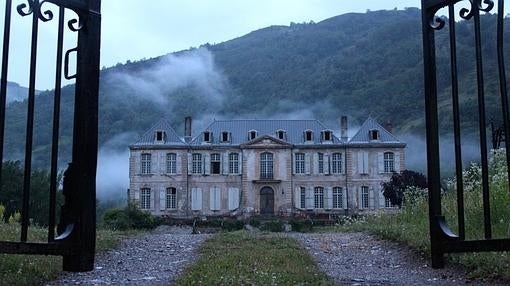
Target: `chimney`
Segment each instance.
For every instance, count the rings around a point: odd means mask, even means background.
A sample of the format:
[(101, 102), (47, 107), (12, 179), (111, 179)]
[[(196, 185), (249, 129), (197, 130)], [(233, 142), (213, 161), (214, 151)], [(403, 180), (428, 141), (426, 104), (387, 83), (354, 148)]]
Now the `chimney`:
[(393, 133), (393, 126), (391, 122), (392, 121), (387, 121), (386, 126), (385, 124), (385, 128), (389, 133)]
[(192, 138), (192, 121), (192, 117), (188, 116), (186, 117), (185, 118), (185, 134), (184, 139), (186, 143), (187, 143), (191, 142)]
[(348, 125), (347, 116), (341, 116), (341, 140), (343, 141), (347, 141), (348, 139)]

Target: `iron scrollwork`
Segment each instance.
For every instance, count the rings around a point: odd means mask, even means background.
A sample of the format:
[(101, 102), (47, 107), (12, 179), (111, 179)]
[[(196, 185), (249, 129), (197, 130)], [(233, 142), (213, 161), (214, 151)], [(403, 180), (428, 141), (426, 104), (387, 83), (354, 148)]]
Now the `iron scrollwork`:
[(437, 13), (442, 7), (438, 7), (438, 8), (429, 13), (428, 16), (429, 19), (428, 22), (429, 27), (434, 30), (441, 30), (445, 25), (445, 20), (442, 18), (436, 15)]
[(42, 6), (46, 3), (51, 3), (50, 1), (46, 0), (44, 0), (40, 2), (37, 0), (27, 0), (28, 4), (24, 3), (22, 3), (17, 6), (17, 13), (24, 17), (33, 14), (31, 13), (36, 13), (37, 17), (43, 22), (47, 22), (52, 20), (54, 16), (52, 11), (48, 9), (43, 11)]
[[(462, 8), (459, 13), (460, 17), (465, 20), (469, 20), (473, 17), (475, 9), (475, 5), (477, 5), (478, 10), (481, 11), (488, 13), (489, 12), (493, 9), (495, 4), (493, 0), (469, 0), (471, 8), (470, 6), (469, 10), (468, 8)], [(484, 8), (484, 4), (486, 5)]]

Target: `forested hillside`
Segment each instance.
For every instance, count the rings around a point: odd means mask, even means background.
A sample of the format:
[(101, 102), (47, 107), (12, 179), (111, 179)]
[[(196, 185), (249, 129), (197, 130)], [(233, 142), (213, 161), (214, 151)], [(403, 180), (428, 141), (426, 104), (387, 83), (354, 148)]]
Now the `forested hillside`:
[[(424, 115), (421, 11), (412, 8), (401, 11), (379, 11), (360, 14), (346, 14), (315, 23), (292, 24), (288, 26), (274, 26), (255, 31), (242, 37), (218, 44), (205, 44), (201, 47), (152, 59), (120, 64), (102, 70), (100, 90), (100, 145), (110, 140), (111, 145), (124, 148), (159, 118), (164, 117), (170, 120), (177, 132), (181, 133), (184, 116), (192, 115), (196, 127), (213, 118), (318, 118), (336, 130), (337, 120), (341, 115), (349, 115), (351, 125), (358, 125), (369, 115), (382, 122), (391, 121), (399, 134), (410, 133), (422, 136), (424, 129)], [(457, 27), (461, 98), (461, 108), (467, 115), (463, 116), (463, 126), (466, 134), (476, 134), (476, 119), (475, 68), (473, 44), (472, 23), (461, 22)], [(52, 104), (52, 92), (43, 92), (37, 99), (35, 163), (41, 167), (49, 157)], [(487, 109), (491, 115), (500, 108), (496, 96), (498, 84), (496, 74), (488, 71), (495, 70), (495, 16), (482, 16), (485, 39), (490, 39), (483, 47), (487, 57), (485, 63), (487, 70)], [(23, 149), (25, 103), (15, 103), (9, 105), (7, 125), (9, 140), (6, 144), (6, 154), (11, 158), (19, 158)], [(451, 104), (448, 98), (449, 78), (447, 29), (439, 32), (437, 37), (438, 49), (441, 114), (450, 114)], [(73, 86), (63, 89), (61, 158), (68, 156), (72, 121)], [(451, 134), (451, 123), (442, 119), (443, 134)], [(124, 134), (124, 140), (111, 141), (118, 134)]]

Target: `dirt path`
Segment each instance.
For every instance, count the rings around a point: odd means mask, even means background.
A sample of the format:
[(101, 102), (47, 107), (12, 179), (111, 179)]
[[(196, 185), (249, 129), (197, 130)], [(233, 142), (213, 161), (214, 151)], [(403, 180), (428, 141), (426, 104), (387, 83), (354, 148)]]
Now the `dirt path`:
[(85, 273), (66, 273), (58, 279), (44, 285), (169, 285), (171, 281), (175, 279), (177, 275), (197, 258), (197, 249), (201, 243), (211, 236), (207, 234), (191, 235), (191, 228), (163, 227), (156, 231), (138, 238), (128, 239), (122, 242), (120, 248), (100, 254), (96, 258), (95, 270)]
[(337, 285), (465, 285), (469, 282), (473, 285), (508, 285), (493, 281), (489, 282), (468, 280), (462, 271), (450, 265), (444, 269), (437, 270), (430, 267), (429, 260), (419, 255), (405, 246), (398, 244), (378, 239), (373, 236), (361, 233), (331, 233), (311, 234), (291, 233), (290, 236), (300, 241), (313, 257), (323, 272), (334, 279)]

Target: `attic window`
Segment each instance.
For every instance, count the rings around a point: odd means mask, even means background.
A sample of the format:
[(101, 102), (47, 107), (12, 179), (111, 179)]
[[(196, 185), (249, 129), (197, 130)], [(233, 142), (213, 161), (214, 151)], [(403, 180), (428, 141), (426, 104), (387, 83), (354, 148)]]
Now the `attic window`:
[(158, 143), (163, 143), (165, 139), (165, 132), (163, 131), (156, 131), (155, 134), (155, 141)]
[(283, 130), (278, 130), (276, 133), (278, 139), (282, 140), (286, 140), (286, 132)]
[(230, 140), (230, 133), (226, 131), (223, 131), (221, 134), (221, 142), (229, 142)]
[(380, 140), (380, 135), (379, 130), (370, 130), (369, 133), (369, 138), (371, 141), (374, 140)]
[(212, 136), (211, 132), (207, 131), (206, 131), (204, 132), (203, 133), (203, 141), (206, 142), (211, 142), (212, 140)]
[(313, 141), (313, 132), (310, 130), (306, 130), (304, 133), (304, 137), (305, 141)]
[(321, 139), (324, 141), (332, 141), (332, 132), (328, 130), (324, 131), (322, 133), (323, 138)]
[(249, 131), (249, 140), (252, 140), (256, 138), (257, 136), (257, 131), (253, 130)]

